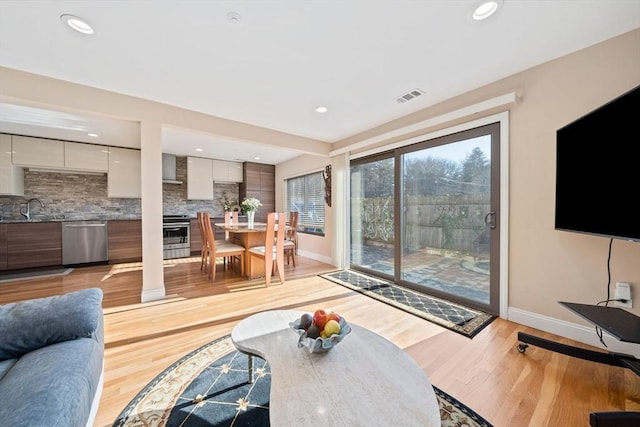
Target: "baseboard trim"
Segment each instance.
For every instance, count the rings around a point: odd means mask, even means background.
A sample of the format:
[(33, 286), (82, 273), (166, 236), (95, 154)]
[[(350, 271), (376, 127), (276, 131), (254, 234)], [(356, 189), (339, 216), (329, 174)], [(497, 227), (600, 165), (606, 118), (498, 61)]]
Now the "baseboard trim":
[(160, 300), (165, 298), (165, 288), (164, 287), (160, 288), (156, 288), (147, 290), (143, 289), (141, 296), (141, 302), (143, 303)]
[(333, 265), (330, 257), (324, 256), (319, 254), (298, 249), (298, 254), (307, 258), (309, 258), (324, 263)]
[(547, 316), (511, 307), (508, 310), (508, 320), (526, 326), (567, 338), (608, 351), (630, 355), (640, 359), (640, 345), (631, 343), (622, 342), (605, 332), (603, 333), (604, 340), (608, 347), (604, 347), (597, 336), (593, 326), (586, 326), (568, 322)]

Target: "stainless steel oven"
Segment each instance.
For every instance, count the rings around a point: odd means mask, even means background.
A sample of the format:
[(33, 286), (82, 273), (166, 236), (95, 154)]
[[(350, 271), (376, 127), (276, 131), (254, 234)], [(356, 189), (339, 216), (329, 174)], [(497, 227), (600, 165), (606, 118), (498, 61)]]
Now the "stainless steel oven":
[(163, 218), (163, 258), (166, 259), (189, 257), (190, 255), (190, 218), (186, 215), (165, 215)]

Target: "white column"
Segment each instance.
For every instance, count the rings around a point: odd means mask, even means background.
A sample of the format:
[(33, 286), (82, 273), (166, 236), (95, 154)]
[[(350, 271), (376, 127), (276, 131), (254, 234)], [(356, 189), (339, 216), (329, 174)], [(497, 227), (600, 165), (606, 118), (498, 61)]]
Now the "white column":
[(331, 158), (332, 172), (332, 182), (331, 186), (332, 198), (333, 227), (332, 254), (332, 264), (339, 268), (348, 268), (349, 264), (349, 232), (349, 190), (348, 186), (349, 162), (349, 154), (345, 153)]
[(163, 299), (165, 295), (163, 261), (162, 216), (163, 211), (162, 184), (162, 144), (161, 139), (162, 129), (160, 123), (145, 120), (141, 122), (141, 187), (142, 235), (143, 281), (141, 301), (146, 302)]

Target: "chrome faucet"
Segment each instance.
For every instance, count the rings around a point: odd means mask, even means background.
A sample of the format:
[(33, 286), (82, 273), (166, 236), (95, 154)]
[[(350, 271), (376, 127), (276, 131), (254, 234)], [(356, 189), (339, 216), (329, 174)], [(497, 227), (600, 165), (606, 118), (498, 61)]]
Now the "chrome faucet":
[(30, 202), (35, 201), (39, 202), (42, 208), (44, 209), (45, 205), (40, 199), (36, 198), (30, 198), (26, 203), (25, 209), (20, 209), (20, 214), (26, 218), (28, 220), (30, 220)]

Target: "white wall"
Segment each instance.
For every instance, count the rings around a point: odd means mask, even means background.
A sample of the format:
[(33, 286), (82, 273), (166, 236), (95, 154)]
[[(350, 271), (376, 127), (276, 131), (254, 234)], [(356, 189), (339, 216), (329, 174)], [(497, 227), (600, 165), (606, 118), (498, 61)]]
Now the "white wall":
[[(640, 30), (636, 30), (597, 45), (541, 65), (462, 95), (417, 113), (336, 143), (335, 151), (358, 147), (359, 152), (396, 144), (405, 139), (473, 120), (496, 111), (477, 113), (398, 136), (383, 137), (404, 128), (491, 99), (513, 92), (519, 95), (519, 101), (509, 107), (509, 213), (508, 292), (509, 318), (521, 323), (597, 345), (591, 325), (560, 305), (557, 301), (570, 301), (594, 304), (607, 298), (607, 264), (609, 239), (554, 230), (555, 186), (555, 137), (557, 129), (640, 84)], [(640, 315), (640, 244), (615, 239), (611, 261), (611, 282), (621, 281), (632, 283), (633, 313)], [(634, 196), (629, 197), (630, 204), (638, 202)], [(368, 146), (363, 146), (367, 141), (377, 141)], [(632, 352), (640, 353), (639, 349), (633, 347)]]
[[(275, 178), (276, 184), (276, 189), (275, 193), (276, 201), (276, 210), (281, 211), (286, 211), (286, 184), (284, 180), (311, 173), (323, 171), (326, 165), (330, 164), (330, 157), (305, 155), (277, 165)], [(298, 253), (306, 257), (332, 264), (331, 246), (334, 233), (332, 208), (325, 204), (325, 236), (317, 236), (298, 232)]]

